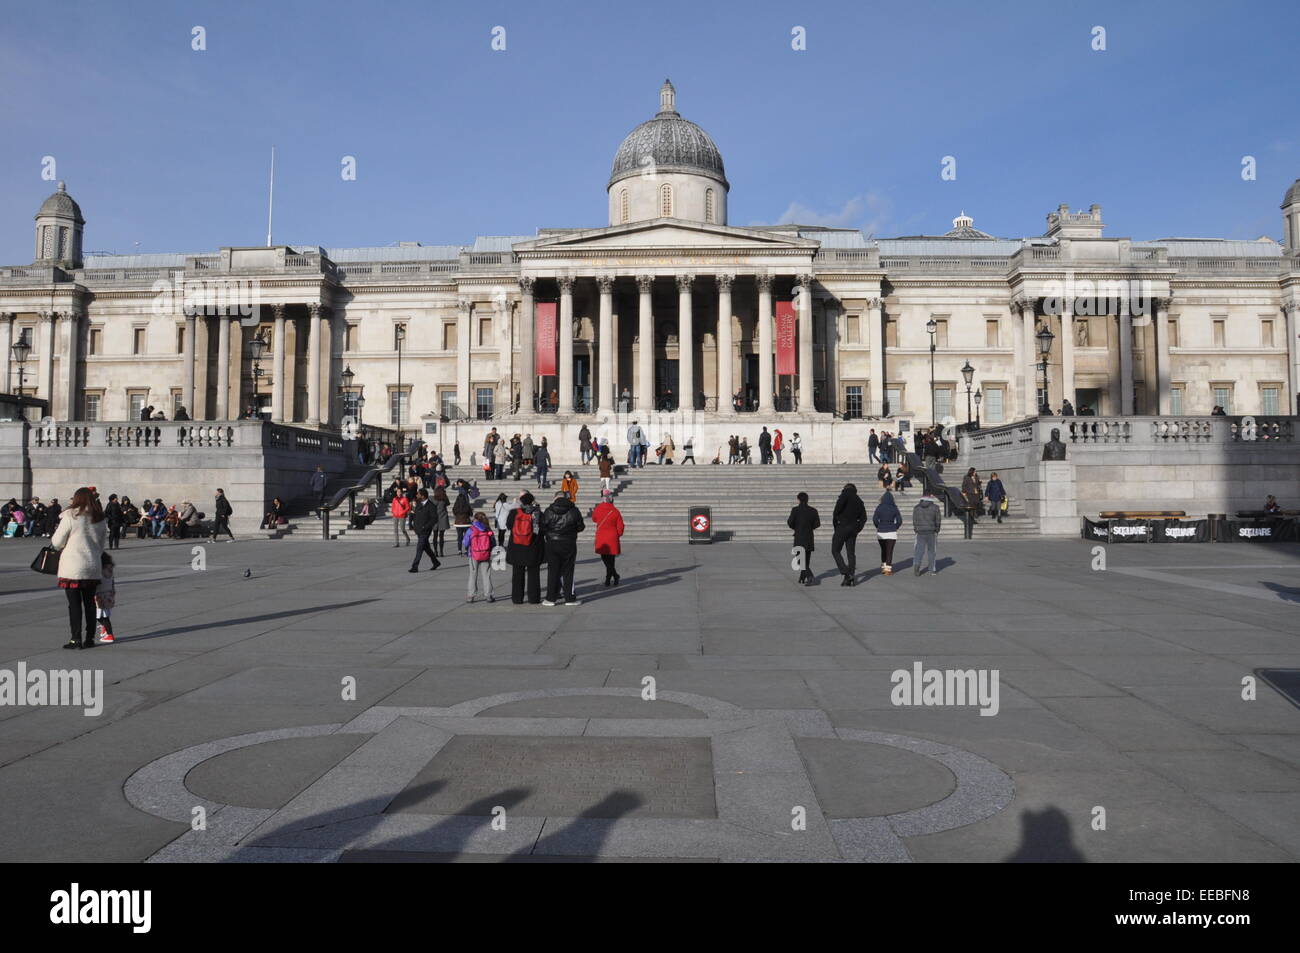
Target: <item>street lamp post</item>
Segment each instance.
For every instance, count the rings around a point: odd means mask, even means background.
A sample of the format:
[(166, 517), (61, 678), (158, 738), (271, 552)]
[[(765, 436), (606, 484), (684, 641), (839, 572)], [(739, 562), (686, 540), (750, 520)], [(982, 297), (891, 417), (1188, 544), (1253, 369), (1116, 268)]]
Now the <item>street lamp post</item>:
[(980, 418), (980, 407), (982, 400), (982, 392), (977, 389), (974, 395), (975, 413), (975, 429), (977, 430), (981, 429)]
[(974, 370), (968, 359), (960, 370), (965, 383), (968, 407), (968, 428), (972, 421), (971, 401), (972, 397), (972, 393), (971, 389)]
[(14, 361), (18, 364), (19, 378), (19, 385), (17, 393), (21, 396), (23, 392), (25, 381), (25, 363), (31, 351), (31, 347), (24, 335), (20, 334), (18, 341), (11, 346), (11, 351)]
[(937, 413), (935, 403), (935, 361), (937, 322), (933, 317), (926, 323), (926, 328), (930, 336), (930, 395), (932, 414), (932, 427), (937, 424)]
[[(406, 335), (406, 325), (400, 323), (395, 326), (395, 335), (398, 355), (397, 366), (397, 445), (393, 451), (400, 453), (404, 441), (403, 422), (403, 413), (404, 407), (402, 393), (402, 379), (401, 372), (403, 343)], [(405, 459), (400, 459), (399, 470), (403, 483), (405, 480)]]
[(1039, 411), (1040, 415), (1051, 416), (1049, 394), (1048, 361), (1055, 336), (1045, 324), (1036, 335), (1039, 351), (1042, 359), (1040, 366), (1043, 377), (1043, 398)]
[[(252, 370), (253, 376), (252, 403), (252, 410), (257, 411), (258, 394), (261, 384), (260, 379), (264, 372), (259, 364), (265, 354), (268, 344), (259, 332), (252, 339), (249, 344), (249, 349), (253, 364)], [(268, 384), (272, 382), (268, 376)]]

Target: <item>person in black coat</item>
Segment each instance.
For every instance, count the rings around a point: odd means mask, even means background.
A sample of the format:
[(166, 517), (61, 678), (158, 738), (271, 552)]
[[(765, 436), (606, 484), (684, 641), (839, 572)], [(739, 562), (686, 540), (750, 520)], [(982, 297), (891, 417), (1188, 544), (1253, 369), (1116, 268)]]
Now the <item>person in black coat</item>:
[(814, 577), (810, 567), (812, 553), (815, 547), (814, 532), (821, 525), (818, 511), (809, 505), (807, 492), (799, 492), (797, 496), (798, 504), (792, 509), (786, 524), (794, 531), (793, 544), (797, 551), (801, 551), (802, 557), (799, 561), (801, 566), (798, 582), (803, 585), (811, 585)]
[(120, 540), (125, 520), (122, 506), (118, 500), (117, 494), (110, 494), (108, 504), (103, 508), (108, 530), (107, 545), (110, 550), (120, 548)]
[[(866, 525), (867, 517), (864, 504), (858, 495), (855, 484), (850, 483), (845, 485), (834, 507), (832, 521), (833, 528), (832, 555), (838, 569), (843, 577), (841, 586), (855, 586), (856, 566), (856, 540), (858, 535)], [(841, 556), (841, 550), (847, 550), (847, 563)]]
[(573, 577), (577, 551), (576, 541), (577, 535), (585, 530), (585, 524), (577, 507), (565, 494), (557, 494), (556, 499), (543, 514), (541, 522), (548, 570), (547, 595), (542, 605), (552, 606), (561, 603), (581, 605), (575, 594)]
[(771, 460), (771, 450), (772, 438), (766, 427), (763, 427), (758, 439), (758, 443), (760, 452), (760, 464), (768, 464)]
[(220, 532), (224, 531), (232, 542), (234, 538), (229, 526), (229, 520), (233, 513), (232, 508), (222, 489), (218, 487), (216, 491), (215, 508), (215, 517), (212, 528), (211, 541), (215, 542)]
[(416, 553), (412, 564), (408, 571), (414, 573), (418, 572), (422, 556), (427, 553), (432, 563), (431, 571), (439, 568), (440, 562), (430, 544), (430, 538), (439, 522), (434, 504), (430, 500), (427, 490), (419, 489), (416, 495), (416, 499), (409, 515), (410, 524), (417, 537)]
[[(542, 513), (536, 505), (533, 494), (525, 492), (519, 495), (519, 506), (509, 509), (507, 516), (507, 535), (506, 562), (513, 567), (512, 584), (512, 602), (517, 605), (524, 604), (526, 591), (528, 604), (541, 604), (540, 567), (545, 557), (545, 549), (541, 524)], [(526, 519), (532, 523), (532, 541), (526, 545), (516, 541), (515, 523)]]

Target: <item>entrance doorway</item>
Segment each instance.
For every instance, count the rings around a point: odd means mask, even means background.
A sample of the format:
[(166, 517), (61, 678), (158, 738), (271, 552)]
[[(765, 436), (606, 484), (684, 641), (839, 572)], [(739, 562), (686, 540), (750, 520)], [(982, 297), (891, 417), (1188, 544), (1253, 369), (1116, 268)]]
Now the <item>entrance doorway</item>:
[(1077, 414), (1083, 414), (1085, 408), (1089, 409), (1094, 415), (1101, 412), (1100, 404), (1102, 393), (1100, 389), (1094, 388), (1076, 388), (1076, 398), (1075, 409)]
[(587, 355), (575, 355), (573, 360), (574, 374), (574, 412), (585, 413), (591, 410), (591, 357)]
[(754, 409), (757, 405), (759, 374), (759, 358), (757, 354), (742, 355), (742, 386), (744, 401), (742, 409), (747, 411)]
[(678, 384), (678, 359), (656, 358), (655, 365), (655, 408), (662, 410), (671, 410), (676, 408), (680, 399)]

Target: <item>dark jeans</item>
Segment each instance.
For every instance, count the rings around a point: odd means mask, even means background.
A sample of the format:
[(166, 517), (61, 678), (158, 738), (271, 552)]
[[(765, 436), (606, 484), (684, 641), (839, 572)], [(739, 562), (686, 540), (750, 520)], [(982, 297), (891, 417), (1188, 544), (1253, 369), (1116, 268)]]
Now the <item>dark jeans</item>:
[(219, 515), (215, 517), (211, 539), (215, 541), (220, 533), (223, 531), (232, 539), (234, 538), (229, 526), (227, 516)]
[(422, 556), (427, 553), (435, 569), (439, 566), (439, 560), (430, 545), (429, 540), (429, 534), (417, 534), (416, 552), (411, 568), (418, 570)]
[(108, 549), (116, 549), (120, 548), (120, 543), (122, 532), (122, 528), (121, 524), (115, 525), (110, 524), (108, 528)]
[[(838, 570), (842, 574), (853, 574), (856, 569), (856, 540), (860, 529), (838, 529), (833, 532), (832, 543), (832, 555)], [(841, 557), (841, 549), (847, 551), (848, 558), (846, 563)]]
[(81, 633), (84, 619), (84, 642), (93, 643), (95, 633), (95, 610), (94, 597), (98, 584), (98, 580), (82, 582), (80, 588), (64, 590), (67, 598), (69, 622), (71, 633), (71, 641), (75, 642), (82, 639)]
[(526, 588), (527, 601), (531, 604), (539, 604), (541, 600), (540, 571), (540, 564), (529, 566), (522, 566), (516, 565), (512, 567), (512, 603), (517, 604), (524, 604)]
[(811, 550), (806, 550), (803, 557), (804, 561), (804, 568), (800, 572), (798, 580), (801, 583), (807, 580), (811, 581), (816, 577), (811, 568)]
[(882, 565), (892, 566), (893, 554), (897, 539), (892, 539), (877, 538), (880, 548)]
[(558, 550), (549, 544), (546, 549), (548, 571), (546, 600), (554, 602), (574, 600), (574, 571), (576, 563), (576, 549)]

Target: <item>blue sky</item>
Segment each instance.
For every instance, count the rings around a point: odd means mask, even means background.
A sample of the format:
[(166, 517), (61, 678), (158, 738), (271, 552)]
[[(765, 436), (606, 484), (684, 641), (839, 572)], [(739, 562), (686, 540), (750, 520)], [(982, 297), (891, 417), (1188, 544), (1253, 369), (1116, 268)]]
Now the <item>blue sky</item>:
[[(731, 184), (730, 222), (739, 225), (795, 220), (859, 227), (881, 236), (943, 232), (962, 208), (983, 229), (1003, 237), (1042, 233), (1045, 214), (1064, 201), (1075, 208), (1101, 203), (1110, 236), (1280, 236), (1280, 197), (1300, 172), (1294, 3), (1037, 2), (593, 3), (83, 2), (3, 2), (0, 17), (0, 262), (31, 261), (33, 214), (54, 183), (41, 180), (42, 157), (51, 155), (88, 220), (86, 249), (118, 252), (199, 251), (264, 243), (269, 146), (278, 146), (275, 241), (337, 245), (470, 242), (478, 234), (532, 234), (538, 227), (604, 225), (609, 164), (624, 134), (656, 111), (661, 80), (672, 77), (681, 113), (709, 130), (722, 152)], [(194, 25), (207, 29), (207, 51), (190, 49)], [(357, 157), (357, 180), (339, 176), (345, 154)], [(939, 177), (945, 155), (958, 159), (955, 182)], [(807, 51), (790, 49), (795, 25), (807, 29)], [(1257, 158), (1257, 181), (1240, 178), (1245, 155)], [(491, 29), (505, 26), (507, 50), (491, 50)], [(1091, 50), (1091, 30), (1105, 27), (1107, 51)]]

